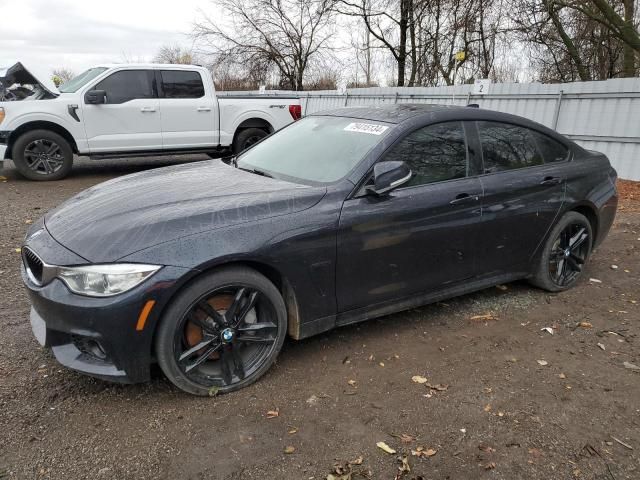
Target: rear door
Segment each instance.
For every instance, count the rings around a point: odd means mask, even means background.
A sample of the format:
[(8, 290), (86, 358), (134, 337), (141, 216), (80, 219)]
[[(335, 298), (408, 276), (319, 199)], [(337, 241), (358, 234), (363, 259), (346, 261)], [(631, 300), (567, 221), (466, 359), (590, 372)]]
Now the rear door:
[(338, 237), (337, 294), (339, 311), (343, 312), (409, 296), (416, 293), (439, 290), (475, 275), (475, 242), (480, 225), (481, 185), (474, 168), (474, 158), (469, 151), (462, 122), (447, 122), (421, 128), (409, 134), (397, 143), (382, 157), (381, 161), (402, 160), (409, 165), (413, 173), (410, 183), (391, 192), (386, 196), (359, 195), (346, 201), (341, 212)]
[(480, 178), (484, 194), (482, 204), (483, 229), (478, 239), (478, 268), (481, 275), (490, 276), (505, 273), (530, 271), (529, 262), (560, 211), (564, 198), (566, 182), (565, 174), (569, 153), (566, 148), (553, 139), (539, 132), (517, 125), (496, 122), (480, 121), (475, 123), (483, 157), (483, 174)]
[(156, 77), (159, 87), (159, 102), (162, 114), (162, 133), (164, 149), (180, 149), (203, 148), (214, 146), (218, 144), (218, 119), (217, 104), (214, 96), (205, 89), (205, 80), (199, 70), (174, 70), (166, 69), (157, 71)]
[(90, 90), (105, 90), (107, 103), (95, 105), (86, 103), (82, 105), (85, 130), (91, 153), (148, 150), (162, 150), (162, 140), (160, 114), (158, 100), (154, 82), (153, 70), (121, 70), (113, 73), (90, 88)]

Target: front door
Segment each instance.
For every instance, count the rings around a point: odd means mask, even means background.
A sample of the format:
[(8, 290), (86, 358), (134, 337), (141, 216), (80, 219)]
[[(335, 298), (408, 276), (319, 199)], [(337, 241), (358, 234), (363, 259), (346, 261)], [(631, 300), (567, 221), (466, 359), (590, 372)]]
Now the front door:
[(82, 104), (86, 136), (91, 153), (148, 150), (162, 150), (161, 116), (159, 103), (154, 86), (153, 70), (122, 70), (114, 73), (90, 88), (93, 90), (104, 90), (106, 94), (106, 104)]
[(569, 151), (558, 142), (545, 135), (518, 125), (482, 121), (477, 123), (477, 131), (482, 148), (484, 175), (480, 176), (484, 193), (482, 205), (483, 229), (478, 238), (478, 268), (480, 276), (491, 276), (507, 273), (525, 273), (530, 271), (530, 261), (559, 213), (564, 199), (566, 181), (564, 174)]
[(339, 313), (402, 298), (418, 293), (439, 290), (474, 276), (475, 239), (481, 220), (480, 207), (482, 194), (480, 181), (475, 176), (473, 157), (469, 154), (462, 122), (448, 122), (421, 128), (412, 132), (394, 145), (381, 160), (403, 160), (410, 166), (413, 174), (410, 182), (384, 196), (360, 195), (345, 202), (341, 213), (338, 236), (337, 265), (337, 296)]

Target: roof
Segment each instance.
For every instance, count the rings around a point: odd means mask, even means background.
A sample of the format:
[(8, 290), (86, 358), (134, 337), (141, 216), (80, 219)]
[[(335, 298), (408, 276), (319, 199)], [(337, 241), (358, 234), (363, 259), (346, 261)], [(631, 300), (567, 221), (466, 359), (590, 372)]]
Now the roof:
[(346, 107), (322, 111), (315, 113), (312, 115), (345, 117), (356, 118), (373, 121), (378, 121), (395, 124), (399, 124), (408, 119), (417, 116), (430, 113), (460, 109), (465, 109), (465, 107), (449, 105), (429, 104), (388, 104), (390, 105), (362, 106)]
[(178, 69), (184, 69), (205, 68), (200, 65), (188, 64), (169, 64), (147, 63), (106, 63), (97, 65), (93, 68), (100, 68), (98, 67), (109, 68), (119, 68), (142, 69), (140, 68), (149, 69), (167, 68)]

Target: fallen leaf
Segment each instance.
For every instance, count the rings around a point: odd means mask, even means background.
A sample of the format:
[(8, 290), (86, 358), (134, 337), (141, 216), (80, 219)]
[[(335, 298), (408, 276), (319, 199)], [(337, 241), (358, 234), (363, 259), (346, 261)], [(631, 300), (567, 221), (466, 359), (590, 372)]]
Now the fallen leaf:
[(489, 404), (488, 404), (484, 407), (484, 411), (486, 412), (490, 412), (492, 408), (493, 407)]
[(219, 391), (219, 387), (213, 386), (211, 387), (210, 387), (208, 391), (208, 395), (211, 397), (216, 397)]
[(580, 322), (578, 325), (579, 327), (584, 328), (592, 328), (592, 324), (589, 322)]
[(21, 248), (15, 248), (15, 252), (17, 253), (21, 253)]
[(491, 453), (495, 452), (495, 449), (485, 444), (481, 444), (478, 446), (479, 450), (480, 450), (487, 453)]
[(271, 410), (266, 413), (266, 418), (270, 419), (274, 418), (279, 417), (279, 409), (274, 409), (276, 410)]
[(399, 461), (401, 464), (398, 468), (400, 474), (410, 473), (411, 469), (409, 464), (407, 455), (403, 455), (402, 457), (399, 457)]
[(604, 351), (605, 349), (606, 351), (605, 345), (601, 343), (597, 343), (597, 345), (600, 349)]
[(438, 451), (432, 448), (425, 448), (421, 446), (420, 446), (415, 449), (416, 450), (411, 450), (411, 454), (414, 456), (423, 457), (430, 457), (435, 456), (437, 452)]
[(412, 436), (404, 433), (399, 436), (399, 437), (402, 443), (403, 443), (407, 444), (412, 442), (416, 439)]
[(361, 465), (363, 462), (363, 456), (361, 455), (355, 459), (351, 461), (349, 461), (349, 464), (354, 465)]
[(32, 220), (31, 219), (27, 219), (26, 221), (25, 219), (25, 224), (32, 224)]
[(428, 380), (427, 378), (419, 375), (413, 375), (411, 379), (414, 383), (423, 384), (427, 382)]
[(7, 179), (6, 177), (2, 176), (0, 176), (0, 181), (6, 181)]
[(504, 416), (504, 412), (499, 411), (497, 415), (500, 417), (503, 417)]
[(545, 360), (537, 360), (537, 363), (542, 366), (547, 366), (548, 364), (549, 363)]
[(496, 468), (496, 464), (495, 462), (491, 462), (487, 464), (484, 467), (485, 470), (491, 470)]
[(619, 268), (618, 265), (612, 264), (611, 267), (611, 269), (616, 270)]
[(384, 451), (389, 454), (395, 454), (396, 452), (396, 450), (395, 450), (390, 447), (384, 442), (380, 441), (381, 442), (377, 442), (376, 446)]
[(624, 362), (623, 363), (624, 367), (630, 370), (635, 371), (640, 371), (640, 367), (630, 362), (626, 361)]
[(355, 387), (357, 382), (355, 380), (351, 379), (347, 382), (350, 386)]
[(307, 399), (306, 402), (307, 404), (312, 406), (316, 405), (319, 401), (319, 398), (315, 395), (313, 395)]
[(379, 362), (379, 366), (382, 367), (386, 366), (385, 365), (383, 362)]
[(488, 314), (479, 315), (475, 315), (471, 317), (470, 316), (470, 320), (475, 321), (482, 321), (497, 320), (497, 317), (490, 313), (486, 313)]
[(285, 446), (284, 453), (287, 454), (291, 454), (295, 452), (295, 447), (291, 446), (287, 446), (286, 448)]
[(566, 375), (564, 373), (560, 373), (558, 376), (559, 378), (564, 379), (566, 378)]
[(549, 327), (545, 327), (541, 329), (541, 331), (545, 331), (552, 335), (554, 334), (554, 332), (553, 328)]
[(508, 287), (505, 285), (496, 285), (496, 288), (502, 291), (504, 291), (508, 290)]
[(602, 281), (598, 279), (594, 278), (590, 278), (589, 281), (593, 283), (602, 283)]
[(449, 387), (449, 385), (443, 384), (439, 384), (433, 385), (429, 383), (427, 383), (424, 385), (432, 390), (441, 391), (446, 391)]
[(541, 450), (537, 448), (530, 448), (528, 451), (529, 454), (536, 458), (538, 458), (542, 456), (543, 454)]

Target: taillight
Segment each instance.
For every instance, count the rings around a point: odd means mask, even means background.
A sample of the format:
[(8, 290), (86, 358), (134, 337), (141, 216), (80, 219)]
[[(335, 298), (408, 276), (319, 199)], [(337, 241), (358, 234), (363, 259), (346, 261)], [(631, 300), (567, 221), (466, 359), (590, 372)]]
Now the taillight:
[(3, 107), (0, 107), (0, 123), (2, 123), (5, 117), (5, 111)]
[(301, 114), (301, 105), (289, 105), (289, 111), (294, 121), (296, 121), (300, 119), (302, 115)]

